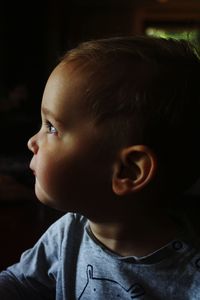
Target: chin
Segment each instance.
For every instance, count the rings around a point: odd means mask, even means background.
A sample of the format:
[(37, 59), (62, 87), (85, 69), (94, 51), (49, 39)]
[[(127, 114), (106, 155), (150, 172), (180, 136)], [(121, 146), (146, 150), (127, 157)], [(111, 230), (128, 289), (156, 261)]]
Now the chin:
[(66, 211), (65, 206), (64, 209), (61, 205), (60, 206), (58, 202), (53, 199), (49, 197), (48, 198), (46, 194), (40, 187), (36, 186), (35, 187), (35, 193), (37, 198), (40, 202), (46, 206), (47, 206), (56, 210), (62, 211)]
[(35, 193), (38, 200), (43, 204), (48, 206), (52, 206), (50, 205), (51, 201), (48, 198), (46, 194), (41, 187), (38, 182), (39, 181), (36, 181), (35, 186)]

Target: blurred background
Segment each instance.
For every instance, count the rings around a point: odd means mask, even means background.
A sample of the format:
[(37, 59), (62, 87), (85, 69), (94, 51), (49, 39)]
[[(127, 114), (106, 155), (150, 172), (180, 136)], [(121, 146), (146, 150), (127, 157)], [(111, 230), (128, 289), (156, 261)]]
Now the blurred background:
[(80, 42), (95, 38), (103, 38), (112, 36), (141, 34), (190, 39), (198, 48), (200, 43), (200, 0), (90, 0), (55, 0), (35, 2), (3, 1), (1, 2), (0, 17), (0, 121), (1, 137), (0, 148), (0, 225), (1, 242), (0, 253), (0, 270), (13, 263), (19, 258), (21, 252), (30, 247), (51, 223), (62, 214), (46, 207), (36, 200), (33, 189), (34, 179), (28, 167), (31, 156), (26, 146), (28, 138), (35, 133), (40, 125), (40, 104), (45, 83), (51, 71), (57, 63), (59, 58), (66, 51), (74, 47)]

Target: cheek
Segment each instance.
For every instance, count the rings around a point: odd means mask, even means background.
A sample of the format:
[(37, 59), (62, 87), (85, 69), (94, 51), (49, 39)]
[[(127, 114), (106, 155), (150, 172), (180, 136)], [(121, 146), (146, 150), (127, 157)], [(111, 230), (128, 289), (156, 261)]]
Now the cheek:
[(35, 168), (37, 180), (36, 185), (36, 194), (38, 198), (42, 202), (58, 208), (70, 209), (79, 208), (83, 210), (82, 206), (88, 205), (98, 197), (102, 198), (104, 189), (110, 189), (111, 185), (109, 179), (110, 175), (109, 168), (109, 164), (105, 162), (105, 159), (100, 159), (100, 155), (94, 155), (95, 151), (91, 151), (91, 149), (84, 149), (82, 145), (68, 149), (58, 148), (55, 150), (48, 151), (46, 147), (41, 149), (35, 158)]
[(54, 198), (58, 201), (66, 198), (73, 194), (74, 192), (81, 183), (84, 178), (84, 172), (85, 168), (82, 166), (80, 166), (80, 162), (73, 156), (56, 157), (56, 154), (52, 155), (46, 153), (44, 156), (41, 152), (40, 154), (42, 155), (38, 155), (36, 163), (36, 175), (39, 189), (43, 190), (44, 193), (50, 198)]
[(58, 182), (62, 179), (67, 168), (66, 163), (66, 162), (58, 160), (55, 159), (55, 157), (47, 156), (45, 158), (41, 158), (41, 160), (38, 156), (36, 175), (39, 181), (42, 185), (52, 185), (52, 187), (57, 185)]

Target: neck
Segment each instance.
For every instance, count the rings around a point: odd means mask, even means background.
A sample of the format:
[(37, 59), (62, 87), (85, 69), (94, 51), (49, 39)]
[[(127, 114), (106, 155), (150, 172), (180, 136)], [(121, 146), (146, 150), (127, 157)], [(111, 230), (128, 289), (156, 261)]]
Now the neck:
[(97, 239), (108, 248), (118, 254), (124, 256), (144, 256), (153, 252), (157, 250), (175, 238), (178, 233), (178, 226), (170, 218), (166, 213), (159, 211), (153, 213), (149, 211), (142, 214), (137, 214), (137, 216), (132, 215), (123, 219), (111, 221), (101, 221), (90, 220), (89, 224), (92, 232)]

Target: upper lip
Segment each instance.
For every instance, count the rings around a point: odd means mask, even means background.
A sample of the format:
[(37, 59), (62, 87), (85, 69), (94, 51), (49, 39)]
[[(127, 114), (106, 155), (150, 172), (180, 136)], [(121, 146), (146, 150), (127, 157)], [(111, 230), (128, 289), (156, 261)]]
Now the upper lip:
[(32, 171), (35, 176), (35, 171), (32, 166), (30, 162), (29, 168), (32, 170)]

